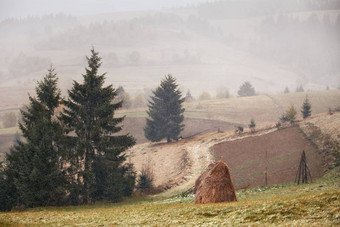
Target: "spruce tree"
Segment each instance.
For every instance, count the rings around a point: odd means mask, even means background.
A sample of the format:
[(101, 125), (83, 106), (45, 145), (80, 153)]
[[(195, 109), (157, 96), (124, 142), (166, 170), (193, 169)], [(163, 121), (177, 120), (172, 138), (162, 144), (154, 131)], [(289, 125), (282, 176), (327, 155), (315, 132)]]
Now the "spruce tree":
[(248, 125), (252, 133), (256, 132), (255, 131), (256, 124), (254, 119), (253, 118), (250, 120), (250, 124)]
[[(126, 159), (124, 153), (126, 149), (134, 145), (135, 141), (133, 137), (129, 135), (113, 136), (122, 129), (119, 125), (124, 118), (114, 118), (114, 114), (116, 110), (122, 107), (122, 102), (113, 102), (117, 95), (116, 91), (111, 85), (104, 87), (105, 77), (106, 73), (99, 75), (98, 71), (101, 65), (101, 59), (95, 49), (91, 49), (91, 55), (88, 59), (88, 66), (84, 75), (82, 85), (74, 80), (72, 89), (68, 91), (69, 97), (65, 104), (66, 107), (62, 116), (63, 121), (67, 127), (69, 132), (70, 156), (70, 161), (72, 168), (70, 171), (73, 175), (74, 182), (71, 197), (76, 199), (72, 203), (87, 203), (98, 200), (104, 200), (117, 201), (126, 195), (131, 195), (134, 184), (135, 176), (131, 169), (132, 165), (122, 165)], [(77, 201), (80, 196), (81, 200)]]
[(303, 103), (301, 111), (302, 114), (304, 119), (305, 119), (310, 116), (311, 116), (311, 105), (307, 96), (306, 97)]
[(147, 113), (149, 117), (146, 122), (146, 126), (144, 130), (145, 137), (149, 140), (153, 142), (160, 141), (165, 137), (169, 143), (172, 140), (178, 140), (178, 136), (184, 128), (184, 124), (182, 124), (184, 118), (183, 114), (185, 110), (182, 106), (182, 104), (185, 100), (179, 90), (174, 77), (168, 74), (161, 82), (160, 86), (154, 91), (150, 101), (148, 105), (149, 109)]
[(194, 101), (194, 99), (192, 95), (191, 94), (190, 90), (188, 90), (185, 97), (185, 102), (190, 102)]
[[(3, 174), (6, 175), (7, 187), (11, 188), (13, 195), (16, 202), (11, 205), (22, 205), (26, 207), (30, 207), (50, 205), (60, 205), (64, 202), (66, 181), (62, 170), (59, 165), (62, 157), (57, 144), (61, 137), (63, 132), (61, 127), (54, 114), (56, 108), (58, 107), (60, 98), (60, 92), (57, 86), (57, 78), (52, 67), (48, 70), (48, 73), (40, 83), (39, 81), (36, 88), (37, 98), (29, 96), (30, 103), (21, 110), (22, 119), (18, 124), (24, 138), (23, 141), (18, 140), (6, 156), (6, 165)], [(8, 198), (9, 202), (13, 198)]]
[(239, 88), (238, 94), (240, 97), (253, 96), (255, 95), (255, 88), (251, 85), (252, 84), (248, 81), (244, 82), (240, 87), (240, 90)]

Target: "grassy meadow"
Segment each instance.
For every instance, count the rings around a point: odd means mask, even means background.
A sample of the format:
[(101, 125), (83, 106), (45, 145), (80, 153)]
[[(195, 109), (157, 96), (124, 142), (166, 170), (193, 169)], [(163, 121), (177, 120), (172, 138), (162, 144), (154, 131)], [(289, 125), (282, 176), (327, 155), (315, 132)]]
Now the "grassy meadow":
[(185, 226), (206, 226), (210, 225), (217, 226), (298, 226), (340, 226), (340, 168), (331, 171), (321, 178), (310, 184), (298, 185), (292, 183), (276, 185), (268, 187), (259, 187), (237, 191), (238, 202), (196, 205), (192, 203), (194, 199), (192, 194), (178, 196), (170, 198), (161, 198), (156, 196), (133, 198), (117, 204), (100, 204), (72, 207), (58, 207), (36, 208), (23, 211), (16, 211), (0, 213), (0, 225), (7, 226), (13, 225), (24, 226), (123, 226), (129, 225), (134, 226), (138, 225), (153, 226), (174, 226), (178, 225)]

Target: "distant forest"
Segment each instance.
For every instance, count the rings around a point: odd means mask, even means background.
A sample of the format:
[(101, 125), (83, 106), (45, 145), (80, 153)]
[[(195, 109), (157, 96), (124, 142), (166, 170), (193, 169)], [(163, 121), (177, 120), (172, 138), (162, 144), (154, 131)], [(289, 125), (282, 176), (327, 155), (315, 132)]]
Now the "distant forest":
[[(76, 17), (61, 14), (38, 17), (31, 17), (24, 19), (8, 19), (0, 22), (0, 32), (3, 40), (18, 42), (17, 49), (12, 51), (6, 50), (0, 55), (0, 77), (4, 79), (14, 78), (43, 70), (54, 61), (39, 52), (54, 51), (72, 51), (76, 53), (88, 49), (89, 45), (110, 47), (102, 55), (106, 59), (104, 67), (118, 67), (148, 65), (189, 64), (204, 64), (204, 53), (194, 50), (182, 50), (171, 48), (164, 51), (158, 47), (165, 43), (176, 45), (183, 42), (195, 42), (197, 38), (209, 40), (233, 48), (249, 52), (258, 58), (277, 63), (296, 72), (304, 83), (312, 82), (322, 84), (337, 83), (334, 77), (340, 73), (340, 12), (340, 0), (244, 0), (232, 1), (228, 0), (205, 3), (200, 5), (184, 14), (173, 11), (152, 13), (130, 19), (94, 22), (89, 24), (83, 23)], [(231, 28), (236, 27), (246, 20), (257, 23), (245, 34)], [(77, 62), (65, 63), (72, 65), (86, 65), (85, 57)], [(28, 45), (32, 51), (21, 51), (20, 45)], [(153, 55), (147, 52), (154, 47), (158, 52)]]
[(340, 9), (340, 1), (338, 0), (273, 0), (240, 0), (236, 1), (232, 0), (221, 0), (217, 1), (201, 4), (198, 8), (199, 14), (207, 18), (214, 19), (222, 19), (243, 18), (259, 16), (282, 13), (287, 13), (308, 11), (319, 10), (331, 10)]

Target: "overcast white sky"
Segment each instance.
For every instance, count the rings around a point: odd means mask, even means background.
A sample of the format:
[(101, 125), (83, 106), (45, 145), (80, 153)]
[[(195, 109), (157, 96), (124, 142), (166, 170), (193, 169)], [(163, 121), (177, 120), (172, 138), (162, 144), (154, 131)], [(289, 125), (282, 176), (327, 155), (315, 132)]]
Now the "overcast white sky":
[(202, 2), (212, 1), (210, 0), (0, 0), (0, 20), (3, 20), (7, 18), (34, 16), (40, 16), (46, 14), (51, 14), (62, 13), (76, 15), (81, 15), (107, 13), (120, 11), (143, 10), (151, 10), (183, 6), (190, 4), (196, 4)]

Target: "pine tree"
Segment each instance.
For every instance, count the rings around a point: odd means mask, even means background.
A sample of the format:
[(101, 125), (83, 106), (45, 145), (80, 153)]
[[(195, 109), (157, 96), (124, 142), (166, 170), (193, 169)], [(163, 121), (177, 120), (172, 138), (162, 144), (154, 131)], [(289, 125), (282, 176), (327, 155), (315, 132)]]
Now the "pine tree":
[(27, 207), (43, 206), (48, 205), (60, 205), (64, 202), (66, 181), (60, 165), (62, 157), (57, 144), (61, 137), (63, 132), (61, 127), (54, 114), (55, 110), (59, 106), (60, 92), (57, 86), (57, 78), (52, 67), (48, 71), (48, 73), (40, 83), (39, 81), (36, 88), (37, 98), (29, 96), (30, 103), (25, 108), (21, 109), (22, 120), (19, 124), (20, 129), (25, 140), (22, 141), (18, 140), (15, 145), (11, 148), (10, 152), (6, 157), (6, 166), (4, 172), (8, 185), (11, 189), (16, 201), (14, 205), (23, 205)]
[[(116, 90), (110, 85), (104, 88), (105, 74), (98, 75), (98, 71), (101, 65), (101, 59), (95, 49), (91, 49), (91, 58), (87, 58), (88, 62), (88, 66), (84, 75), (82, 85), (74, 80), (72, 89), (68, 91), (69, 97), (65, 103), (65, 107), (62, 119), (69, 131), (69, 137), (71, 148), (70, 161), (72, 168), (69, 172), (73, 174), (74, 186), (71, 197), (76, 199), (72, 203), (88, 203), (92, 201), (106, 199), (104, 200), (116, 201), (120, 200), (124, 195), (131, 195), (135, 176), (131, 169), (132, 165), (122, 165), (126, 159), (124, 153), (126, 149), (134, 145), (135, 141), (133, 137), (128, 135), (113, 136), (122, 129), (119, 125), (124, 118), (114, 118), (114, 114), (116, 110), (122, 107), (122, 102), (115, 103), (114, 100), (117, 95)], [(80, 195), (81, 201), (76, 200)], [(72, 137), (72, 133), (76, 135)]]
[(185, 97), (185, 102), (190, 102), (194, 101), (194, 99), (192, 95), (191, 94), (190, 90), (188, 90)]
[(307, 96), (306, 97), (303, 103), (301, 111), (302, 114), (304, 119), (305, 119), (310, 116), (311, 116), (311, 105)]
[(251, 84), (251, 83), (247, 81), (243, 83), (240, 88), (238, 92), (238, 94), (240, 97), (253, 96), (255, 95), (255, 89)]
[(256, 132), (255, 131), (256, 124), (254, 119), (251, 119), (250, 122), (250, 124), (248, 125), (252, 133)]
[(116, 91), (117, 95), (115, 99), (116, 102), (122, 102), (120, 101), (124, 102), (122, 104), (122, 108), (129, 109), (132, 105), (131, 97), (130, 96), (125, 90), (122, 86), (119, 86), (117, 90)]
[(172, 139), (174, 140), (178, 140), (178, 136), (184, 128), (184, 124), (182, 124), (184, 118), (183, 114), (185, 110), (182, 106), (184, 99), (179, 91), (178, 86), (174, 77), (168, 74), (161, 82), (160, 86), (154, 91), (148, 106), (150, 108), (147, 112), (149, 116), (147, 119), (146, 126), (144, 130), (145, 137), (149, 140), (154, 142), (162, 140), (165, 137), (169, 143)]

